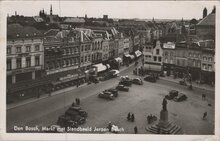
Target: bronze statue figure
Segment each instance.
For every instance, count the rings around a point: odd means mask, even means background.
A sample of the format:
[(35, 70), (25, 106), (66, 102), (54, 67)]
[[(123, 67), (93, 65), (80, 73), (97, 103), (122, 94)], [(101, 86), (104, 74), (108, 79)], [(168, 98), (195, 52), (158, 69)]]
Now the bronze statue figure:
[(162, 103), (163, 109), (164, 110), (166, 111), (167, 109), (167, 102), (166, 98), (164, 98)]

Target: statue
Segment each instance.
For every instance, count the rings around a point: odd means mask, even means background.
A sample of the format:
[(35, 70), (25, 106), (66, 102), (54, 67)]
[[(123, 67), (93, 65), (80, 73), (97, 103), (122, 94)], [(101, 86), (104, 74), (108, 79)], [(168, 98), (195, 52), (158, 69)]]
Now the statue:
[(162, 104), (164, 112), (165, 111), (167, 111), (167, 102), (166, 98), (164, 98)]

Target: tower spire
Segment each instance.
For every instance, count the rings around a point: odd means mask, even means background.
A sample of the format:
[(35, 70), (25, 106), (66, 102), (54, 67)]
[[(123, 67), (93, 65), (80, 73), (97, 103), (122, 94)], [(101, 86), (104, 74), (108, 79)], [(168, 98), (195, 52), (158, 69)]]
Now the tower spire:
[(51, 3), (50, 10), (50, 15), (54, 14), (53, 13), (52, 9), (52, 5)]

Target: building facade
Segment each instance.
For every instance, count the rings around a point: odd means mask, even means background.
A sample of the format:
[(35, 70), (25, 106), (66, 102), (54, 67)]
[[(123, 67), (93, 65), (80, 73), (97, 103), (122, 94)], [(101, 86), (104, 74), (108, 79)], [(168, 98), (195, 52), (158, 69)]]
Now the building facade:
[(25, 27), (18, 24), (12, 24), (7, 26), (7, 93), (9, 97), (11, 96), (15, 98), (23, 98), (31, 96), (39, 95), (39, 91), (43, 90), (43, 85), (46, 85), (46, 82), (41, 80), (42, 78), (44, 67), (44, 57), (43, 36), (41, 32), (40, 32), (36, 29), (32, 27)]
[(168, 76), (172, 74), (173, 74), (174, 69), (176, 60), (175, 53), (175, 43), (173, 42), (166, 42), (168, 43), (163, 43), (163, 71), (166, 71), (166, 73)]

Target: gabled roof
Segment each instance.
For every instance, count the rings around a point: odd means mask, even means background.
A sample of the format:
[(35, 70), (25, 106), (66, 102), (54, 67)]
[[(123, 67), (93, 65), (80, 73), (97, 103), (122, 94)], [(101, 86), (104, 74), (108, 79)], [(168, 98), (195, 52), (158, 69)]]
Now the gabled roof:
[(197, 25), (198, 26), (215, 26), (215, 13), (212, 13), (208, 15), (200, 21)]
[(8, 39), (23, 38), (29, 38), (38, 37), (42, 37), (43, 35), (40, 31), (33, 27), (29, 26), (22, 26), (19, 24), (9, 24), (7, 27), (7, 35)]
[(58, 29), (51, 29), (44, 33), (45, 36), (56, 36), (57, 34), (60, 30)]

